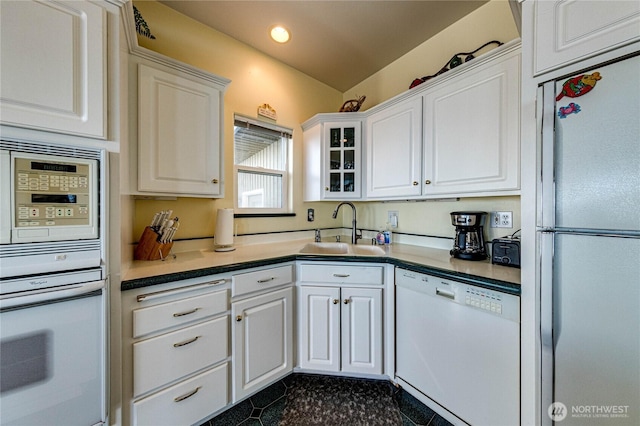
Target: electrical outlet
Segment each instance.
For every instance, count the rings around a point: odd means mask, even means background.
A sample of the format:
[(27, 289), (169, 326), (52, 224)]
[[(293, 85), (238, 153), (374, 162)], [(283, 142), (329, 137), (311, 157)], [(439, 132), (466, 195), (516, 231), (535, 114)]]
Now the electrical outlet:
[(388, 222), (390, 227), (393, 228), (397, 228), (398, 226), (398, 218), (399, 216), (398, 211), (388, 211), (388, 218), (387, 222)]
[(513, 228), (512, 217), (512, 211), (506, 212), (491, 212), (490, 227), (495, 228)]

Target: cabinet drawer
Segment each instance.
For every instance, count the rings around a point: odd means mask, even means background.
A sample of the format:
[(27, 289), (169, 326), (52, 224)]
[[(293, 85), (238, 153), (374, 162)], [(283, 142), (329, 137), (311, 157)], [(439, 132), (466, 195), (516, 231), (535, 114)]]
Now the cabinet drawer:
[(181, 325), (203, 318), (224, 312), (228, 309), (228, 305), (227, 290), (216, 292), (178, 300), (167, 303), (157, 305), (134, 310), (133, 313), (133, 337), (139, 337), (157, 331), (176, 326)]
[(193, 424), (228, 404), (228, 363), (219, 366), (134, 403), (133, 407), (134, 423), (138, 425), (160, 426), (164, 425), (171, 426), (182, 424)]
[(328, 283), (349, 284), (376, 284), (380, 285), (384, 283), (383, 267), (381, 266), (319, 265), (302, 265), (300, 268), (300, 282)]
[(133, 344), (134, 368), (134, 394), (137, 396), (210, 365), (225, 359), (228, 355), (228, 315), (199, 324)]
[(232, 297), (261, 290), (293, 282), (293, 270), (291, 265), (288, 265), (241, 274), (232, 276)]

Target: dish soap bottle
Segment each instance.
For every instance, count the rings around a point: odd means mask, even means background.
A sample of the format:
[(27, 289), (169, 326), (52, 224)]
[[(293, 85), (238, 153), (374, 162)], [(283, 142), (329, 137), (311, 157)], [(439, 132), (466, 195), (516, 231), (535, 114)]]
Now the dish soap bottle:
[(376, 243), (379, 245), (384, 245), (385, 243), (385, 237), (384, 232), (382, 229), (377, 233), (376, 238)]
[(392, 232), (391, 232), (389, 223), (387, 223), (386, 226), (386, 228), (383, 234), (384, 234), (384, 240), (385, 244), (391, 244), (392, 242)]

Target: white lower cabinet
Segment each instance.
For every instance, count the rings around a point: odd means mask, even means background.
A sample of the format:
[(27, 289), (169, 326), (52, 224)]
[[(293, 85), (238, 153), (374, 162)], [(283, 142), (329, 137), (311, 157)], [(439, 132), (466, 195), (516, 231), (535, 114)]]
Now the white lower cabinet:
[[(284, 283), (292, 283), (293, 279), (292, 265), (266, 269), (233, 276), (232, 293), (237, 295), (239, 288), (249, 291), (259, 289), (259, 293), (238, 294), (232, 303), (231, 313), (233, 320), (232, 338), (233, 356), (233, 402), (236, 402), (290, 373), (293, 368), (293, 287), (277, 288)], [(255, 282), (255, 288), (250, 284)]]
[(133, 407), (134, 424), (138, 425), (161, 426), (168, 426), (192, 424), (227, 405), (228, 400), (227, 385), (229, 372), (228, 363), (220, 365), (141, 400), (134, 402)]
[(300, 355), (300, 367), (304, 369), (351, 373), (382, 374), (382, 289), (360, 288), (312, 287), (302, 286), (299, 293)]
[(299, 365), (300, 369), (348, 373), (383, 374), (383, 343), (382, 334), (383, 316), (382, 312), (383, 296), (383, 266), (312, 265), (301, 265), (298, 298), (298, 331)]
[[(190, 281), (185, 281), (182, 286), (166, 287), (159, 291), (148, 292), (137, 295), (136, 308), (132, 310), (133, 347), (132, 352), (132, 422), (136, 425), (161, 425), (194, 424), (229, 404), (229, 313), (228, 290), (215, 287), (224, 285), (225, 280), (201, 280), (195, 285)], [(218, 291), (210, 291), (212, 287)]]

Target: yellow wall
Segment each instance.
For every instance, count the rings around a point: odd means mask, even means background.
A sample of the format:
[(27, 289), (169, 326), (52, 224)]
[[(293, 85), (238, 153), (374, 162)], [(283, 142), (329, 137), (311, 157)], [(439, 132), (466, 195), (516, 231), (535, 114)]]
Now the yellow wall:
[[(276, 109), (278, 116), (277, 125), (293, 128), (293, 193), (295, 218), (256, 218), (236, 220), (239, 234), (249, 233), (336, 226), (342, 224), (330, 218), (333, 206), (325, 203), (302, 203), (302, 132), (300, 124), (320, 111), (337, 111), (342, 104), (342, 93), (217, 31), (211, 29), (155, 1), (136, 1), (136, 6), (150, 27), (156, 39), (138, 38), (141, 46), (232, 80), (225, 95), (225, 198), (217, 200), (189, 198), (181, 198), (175, 201), (136, 200), (132, 241), (137, 241), (145, 225), (149, 223), (156, 211), (170, 209), (182, 220), (178, 238), (213, 237), (217, 208), (233, 208), (233, 113), (256, 117), (258, 106), (267, 103)], [(312, 223), (306, 221), (306, 210), (311, 207), (316, 210), (316, 221)]]
[[(155, 35), (155, 40), (139, 37), (139, 45), (232, 80), (225, 97), (225, 198), (218, 200), (183, 198), (173, 201), (135, 200), (132, 238), (135, 242), (156, 211), (170, 209), (182, 220), (178, 238), (210, 237), (214, 234), (216, 209), (233, 207), (233, 113), (256, 116), (257, 106), (268, 102), (278, 113), (277, 124), (293, 129), (293, 207), (297, 216), (293, 218), (248, 218), (236, 220), (239, 234), (345, 226), (350, 226), (352, 213), (345, 209), (341, 220), (330, 219), (336, 202), (302, 203), (302, 132), (299, 124), (321, 111), (337, 111), (344, 100), (356, 93), (367, 95), (363, 110), (406, 90), (413, 78), (434, 73), (457, 52), (471, 50), (494, 38), (505, 42), (518, 37), (508, 4), (505, 0), (493, 0), (344, 94), (297, 71), (217, 31), (211, 29), (155, 1), (140, 1), (134, 2)], [(448, 213), (455, 210), (506, 210), (514, 212), (515, 230), (519, 225), (519, 197), (472, 198), (457, 202), (358, 203), (358, 225), (367, 229), (377, 229), (386, 222), (387, 209), (400, 211), (400, 225), (397, 231), (450, 237), (453, 232)], [(316, 221), (312, 223), (306, 221), (306, 208), (316, 209)], [(488, 238), (506, 233), (493, 234), (490, 230)]]
[[(447, 64), (454, 54), (461, 52), (471, 52), (487, 42), (495, 40), (505, 43), (520, 37), (507, 0), (492, 0), (444, 30), (376, 73), (347, 91), (344, 95), (344, 100), (352, 99), (359, 95), (363, 95), (367, 97), (362, 107), (363, 111), (407, 90), (414, 79), (434, 74)], [(476, 53), (476, 57), (496, 47), (496, 45), (491, 45)]]
[[(367, 98), (361, 110), (368, 109), (394, 96), (407, 91), (413, 79), (436, 73), (458, 52), (470, 52), (489, 41), (496, 40), (506, 43), (519, 37), (510, 7), (507, 0), (492, 0), (452, 25), (378, 72), (347, 91), (343, 97), (344, 101), (365, 94)], [(490, 239), (511, 233), (520, 228), (520, 197), (510, 197), (494, 197), (470, 198), (455, 202), (382, 203), (376, 202), (358, 204), (358, 223), (364, 227), (375, 229), (386, 223), (388, 210), (398, 210), (400, 217), (398, 231), (439, 236), (452, 236), (454, 229), (450, 222), (449, 213), (453, 211), (475, 210), (484, 211), (512, 211), (514, 215), (514, 229), (487, 229), (486, 235)], [(491, 45), (475, 54), (478, 56), (492, 49), (496, 46)], [(345, 224), (349, 224), (351, 219), (345, 215)]]

